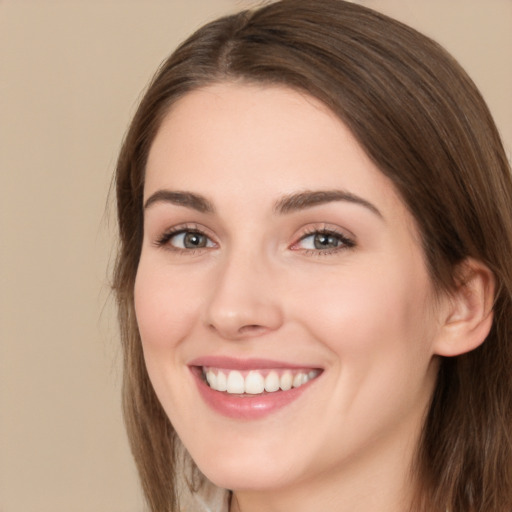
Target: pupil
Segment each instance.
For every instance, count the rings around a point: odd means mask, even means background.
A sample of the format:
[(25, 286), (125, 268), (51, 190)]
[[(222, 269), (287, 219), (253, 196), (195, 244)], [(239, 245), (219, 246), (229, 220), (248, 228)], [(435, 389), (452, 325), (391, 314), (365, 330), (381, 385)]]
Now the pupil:
[(335, 248), (339, 246), (339, 240), (335, 236), (327, 234), (316, 234), (314, 240), (314, 245), (316, 249)]
[(186, 248), (192, 248), (205, 247), (206, 245), (206, 237), (203, 235), (196, 233), (187, 233), (184, 240), (184, 244)]

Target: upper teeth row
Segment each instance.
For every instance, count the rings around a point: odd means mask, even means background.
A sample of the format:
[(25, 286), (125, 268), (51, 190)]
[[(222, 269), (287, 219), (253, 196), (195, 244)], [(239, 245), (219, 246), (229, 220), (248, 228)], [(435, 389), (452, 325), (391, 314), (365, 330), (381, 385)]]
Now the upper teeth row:
[(320, 372), (316, 370), (294, 372), (284, 371), (280, 376), (277, 371), (272, 370), (264, 377), (259, 371), (255, 370), (249, 371), (245, 377), (241, 372), (234, 370), (219, 370), (207, 369), (205, 373), (206, 380), (211, 388), (217, 391), (225, 391), (231, 394), (259, 394), (265, 391), (270, 392), (274, 392), (280, 390), (286, 391), (294, 387), (299, 387), (317, 376)]

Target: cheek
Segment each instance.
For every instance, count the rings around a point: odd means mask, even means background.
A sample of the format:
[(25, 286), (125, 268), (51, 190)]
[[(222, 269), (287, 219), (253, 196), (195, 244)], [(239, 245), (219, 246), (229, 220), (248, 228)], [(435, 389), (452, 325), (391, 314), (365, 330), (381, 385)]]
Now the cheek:
[(171, 274), (164, 269), (159, 269), (156, 265), (141, 259), (135, 282), (134, 294), (136, 317), (145, 353), (149, 350), (156, 351), (164, 350), (177, 346), (188, 330), (195, 316), (195, 310), (198, 306), (197, 293), (197, 288), (187, 281), (186, 276)]
[[(197, 293), (191, 293), (194, 287), (188, 286), (185, 279), (170, 273), (166, 266), (142, 257), (137, 274), (134, 289), (135, 312), (141, 339), (145, 362), (149, 377), (155, 392), (168, 416), (174, 424), (176, 410), (187, 411), (183, 403), (190, 399), (187, 384), (190, 376), (183, 362), (183, 341), (192, 328), (196, 316), (194, 308), (197, 308)], [(188, 414), (184, 414), (185, 420)]]
[(343, 417), (349, 433), (366, 432), (369, 439), (383, 428), (396, 428), (397, 418), (420, 418), (432, 392), (436, 372), (432, 360), (432, 341), (435, 334), (433, 318), (430, 312), (430, 286), (428, 278), (425, 274), (414, 272), (409, 274), (397, 271), (395, 276), (389, 268), (387, 273), (377, 275), (370, 272), (353, 272), (347, 275), (336, 285), (333, 278), (328, 285), (314, 287), (315, 292), (297, 302), (297, 316), (315, 339), (321, 341), (331, 352), (333, 405), (330, 410), (332, 424), (337, 424), (338, 418)]
[(369, 364), (373, 361), (387, 359), (399, 364), (405, 360), (414, 361), (416, 357), (429, 358), (430, 339), (433, 335), (432, 326), (430, 281), (422, 267), (409, 269), (402, 265), (384, 265), (379, 268), (355, 268), (317, 280), (315, 286), (304, 284), (302, 288), (307, 289), (308, 293), (296, 293), (296, 316), (316, 338), (321, 340), (343, 360), (352, 360)]

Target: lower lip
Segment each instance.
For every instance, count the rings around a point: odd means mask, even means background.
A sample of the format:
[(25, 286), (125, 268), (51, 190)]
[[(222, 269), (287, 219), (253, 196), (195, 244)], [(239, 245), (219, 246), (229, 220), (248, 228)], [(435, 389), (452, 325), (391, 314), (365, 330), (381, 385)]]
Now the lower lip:
[(215, 411), (227, 417), (236, 419), (249, 420), (260, 419), (277, 411), (297, 400), (310, 386), (317, 379), (314, 379), (299, 387), (284, 391), (279, 391), (257, 395), (246, 394), (242, 395), (216, 391), (209, 387), (202, 377), (202, 372), (201, 368), (195, 367), (191, 367), (199, 391), (205, 403)]

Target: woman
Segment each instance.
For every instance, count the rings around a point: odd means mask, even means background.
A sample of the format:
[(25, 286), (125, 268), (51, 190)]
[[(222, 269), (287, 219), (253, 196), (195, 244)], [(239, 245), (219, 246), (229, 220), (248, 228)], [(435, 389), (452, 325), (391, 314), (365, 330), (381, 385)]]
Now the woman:
[(116, 180), (121, 245), (115, 275), (124, 353), (124, 407), (131, 445), (151, 511), (224, 510), (248, 512), (258, 510), (501, 512), (512, 509), (512, 343), (512, 187), (510, 171), (499, 136), (484, 101), (467, 75), (438, 45), (406, 26), (366, 8), (338, 0), (287, 0), (211, 22), (189, 38), (162, 66), (142, 100), (120, 154)]

